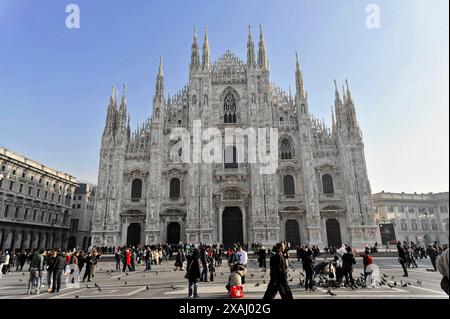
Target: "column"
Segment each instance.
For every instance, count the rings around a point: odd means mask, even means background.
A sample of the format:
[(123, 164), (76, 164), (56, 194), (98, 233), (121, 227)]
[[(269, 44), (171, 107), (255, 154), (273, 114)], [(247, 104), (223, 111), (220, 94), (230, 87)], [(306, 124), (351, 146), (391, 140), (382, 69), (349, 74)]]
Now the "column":
[(219, 208), (218, 221), (218, 242), (222, 244), (223, 243), (222, 238), (223, 240), (222, 233), (222, 216), (224, 208), (224, 206), (220, 206)]
[(7, 230), (6, 233), (7, 234), (6, 237), (5, 242), (3, 246), (4, 246), (4, 250), (10, 250), (12, 243), (13, 235), (12, 231)]
[(23, 232), (19, 232), (16, 238), (15, 243), (13, 249), (20, 249), (22, 248)]

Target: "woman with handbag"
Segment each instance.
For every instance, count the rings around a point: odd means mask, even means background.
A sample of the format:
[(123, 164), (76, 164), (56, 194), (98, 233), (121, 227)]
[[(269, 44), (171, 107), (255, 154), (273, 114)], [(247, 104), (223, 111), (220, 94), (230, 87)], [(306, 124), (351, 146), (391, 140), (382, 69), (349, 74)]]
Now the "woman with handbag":
[(188, 257), (186, 272), (185, 277), (188, 281), (189, 289), (188, 288), (189, 294), (189, 298), (198, 298), (199, 296), (197, 292), (198, 284), (199, 281), (201, 276), (200, 267), (200, 256), (198, 248), (194, 248), (192, 255)]

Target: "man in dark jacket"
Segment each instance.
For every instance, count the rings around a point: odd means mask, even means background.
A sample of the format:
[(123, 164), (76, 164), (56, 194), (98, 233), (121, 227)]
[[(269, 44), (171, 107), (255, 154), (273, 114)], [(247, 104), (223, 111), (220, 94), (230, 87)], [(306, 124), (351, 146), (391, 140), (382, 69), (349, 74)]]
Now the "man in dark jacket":
[(431, 245), (430, 244), (426, 251), (427, 254), (430, 258), (432, 265), (434, 269), (434, 271), (437, 271), (436, 262), (436, 260), (439, 254), (437, 249)]
[(263, 299), (266, 300), (274, 299), (278, 291), (282, 299), (293, 299), (293, 296), (288, 284), (287, 279), (287, 269), (285, 260), (283, 254), (285, 248), (283, 243), (278, 243), (275, 248), (270, 259), (270, 281), (268, 285), (267, 289), (264, 295)]
[(398, 256), (398, 260), (402, 267), (404, 272), (404, 277), (408, 277), (408, 273), (406, 267), (406, 252), (400, 241), (399, 240), (397, 244)]
[(199, 250), (196, 248), (194, 248), (192, 255), (188, 256), (187, 259), (186, 276), (188, 280), (189, 289), (188, 290), (190, 299), (191, 298), (198, 298), (199, 296), (197, 292), (197, 288), (198, 282), (201, 276), (200, 271), (200, 261)]
[(262, 247), (259, 250), (258, 257), (259, 267), (263, 268), (263, 271), (266, 271), (266, 251), (264, 246), (260, 246)]
[(58, 253), (56, 257), (54, 262), (53, 275), (53, 286), (51, 292), (50, 290), (51, 293), (58, 292), (60, 291), (61, 283), (61, 278), (66, 267), (67, 263), (66, 264), (66, 259), (63, 255), (61, 251), (58, 251)]
[(302, 261), (303, 269), (305, 272), (305, 288), (306, 292), (309, 289), (314, 292), (313, 281), (314, 260), (312, 249), (307, 249), (306, 253), (302, 254)]
[(346, 253), (343, 254), (342, 259), (342, 266), (347, 286), (349, 282), (350, 279), (350, 283), (353, 290), (357, 288), (354, 281), (352, 274), (353, 270), (353, 265), (357, 263), (352, 252), (352, 250), (350, 246), (346, 246)]

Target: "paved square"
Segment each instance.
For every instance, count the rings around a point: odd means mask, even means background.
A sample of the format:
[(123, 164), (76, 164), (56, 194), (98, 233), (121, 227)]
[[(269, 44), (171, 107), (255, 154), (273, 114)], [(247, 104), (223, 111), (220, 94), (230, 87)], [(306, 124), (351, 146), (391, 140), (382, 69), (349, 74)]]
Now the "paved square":
[[(151, 272), (145, 272), (142, 264), (137, 266), (135, 272), (126, 273), (110, 272), (115, 267), (112, 259), (105, 256), (98, 264), (95, 278), (90, 282), (81, 283), (78, 288), (67, 287), (64, 283), (60, 292), (53, 294), (47, 293), (46, 286), (39, 295), (26, 295), (27, 287), (28, 272), (10, 272), (0, 280), (0, 299), (18, 298), (23, 299), (104, 299), (111, 299), (115, 298), (124, 299), (142, 299), (155, 298), (159, 299), (184, 298), (188, 297), (187, 281), (184, 277), (184, 271), (174, 271), (174, 261), (163, 262), (162, 265), (152, 266)], [(337, 296), (329, 296), (326, 289), (318, 287), (315, 292), (305, 292), (304, 287), (299, 285), (299, 274), (302, 268), (301, 263), (292, 259), (295, 270), (289, 270), (290, 281), (289, 283), (295, 299), (350, 298), (435, 298), (444, 299), (449, 297), (440, 288), (441, 275), (437, 272), (426, 271), (432, 266), (429, 260), (418, 261), (419, 268), (409, 269), (409, 278), (402, 278), (402, 271), (395, 257), (376, 257), (373, 262), (381, 267), (381, 272), (386, 274), (390, 283), (397, 281), (398, 285), (392, 288), (385, 286), (373, 289), (365, 288), (354, 291), (348, 288), (332, 289)], [(245, 288), (245, 298), (256, 299), (261, 299), (269, 281), (269, 273), (264, 273), (259, 269), (255, 259), (250, 259)], [(229, 272), (225, 262), (222, 267), (217, 268), (214, 282), (199, 283), (199, 292), (200, 298), (228, 298), (225, 286)], [(362, 260), (358, 258), (354, 273), (356, 278), (362, 270)], [(404, 288), (400, 283), (401, 280), (412, 283)], [(95, 288), (96, 283), (101, 289)], [(421, 280), (421, 284), (416, 283)]]

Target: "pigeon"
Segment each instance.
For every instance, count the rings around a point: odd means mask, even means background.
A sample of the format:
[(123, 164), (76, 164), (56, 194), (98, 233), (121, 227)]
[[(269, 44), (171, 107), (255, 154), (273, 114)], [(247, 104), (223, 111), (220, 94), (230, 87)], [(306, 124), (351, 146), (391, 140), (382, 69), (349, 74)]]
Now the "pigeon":
[(24, 276), (25, 276), (25, 273), (21, 274)]
[(337, 295), (330, 290), (332, 289), (328, 289), (327, 291), (327, 295), (328, 294), (332, 296), (336, 296)]
[(255, 285), (255, 287), (261, 286), (260, 285), (258, 281)]
[(77, 295), (74, 297), (77, 299), (80, 297)]
[(128, 276), (129, 275), (128, 272), (124, 273)]
[(149, 286), (146, 286), (146, 290), (149, 290)]
[(102, 268), (100, 268), (100, 271), (102, 271)]
[(127, 285), (127, 282), (125, 280), (124, 284)]
[(394, 288), (394, 286), (389, 283), (388, 284), (389, 288)]
[(266, 284), (266, 281), (264, 279), (263, 284)]
[(293, 278), (289, 279), (289, 282), (292, 282), (293, 280)]
[(384, 273), (383, 272), (383, 277), (386, 277), (384, 278), (390, 277)]
[(20, 279), (20, 282), (22, 282), (22, 279)]
[(171, 287), (172, 289), (176, 289), (176, 287), (173, 283)]
[(99, 291), (101, 292), (102, 290), (100, 286), (96, 283), (94, 283), (95, 286), (98, 290)]
[(221, 272), (221, 274), (220, 272), (221, 276), (225, 275)]
[(157, 272), (156, 270), (155, 275), (158, 275), (158, 271)]
[(397, 286), (397, 282), (395, 280), (393, 284), (395, 286)]
[(86, 288), (89, 289), (90, 288), (89, 285), (86, 285)]
[(265, 275), (262, 275), (261, 278), (264, 278)]
[(118, 277), (118, 281), (119, 280), (122, 278)]
[(409, 284), (406, 283), (402, 284), (402, 287), (407, 287), (408, 285)]
[(391, 276), (391, 280), (394, 280), (396, 278), (393, 276)]
[(254, 274), (250, 274), (251, 278), (254, 278)]
[(420, 280), (418, 280), (417, 283), (417, 285), (422, 285), (422, 281)]

